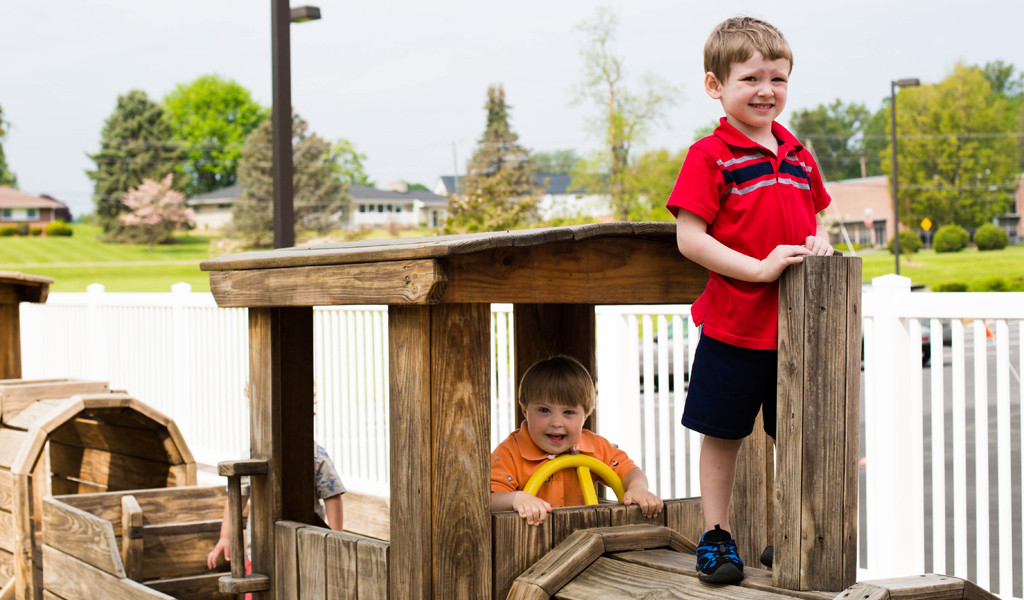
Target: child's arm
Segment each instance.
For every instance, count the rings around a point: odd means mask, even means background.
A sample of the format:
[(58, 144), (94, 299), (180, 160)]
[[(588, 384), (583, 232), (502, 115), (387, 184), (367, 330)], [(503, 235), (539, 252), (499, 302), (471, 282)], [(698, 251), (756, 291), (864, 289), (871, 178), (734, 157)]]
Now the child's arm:
[[(227, 500), (225, 504), (220, 533), (220, 537), (214, 547), (208, 555), (207, 562), (209, 568), (214, 570), (217, 566), (218, 559), (222, 554), (226, 562), (230, 562), (231, 558), (230, 553), (230, 506)], [(242, 496), (242, 504), (243, 510), (248, 500), (248, 496)]]
[(531, 525), (540, 525), (546, 518), (548, 513), (552, 511), (551, 504), (535, 496), (524, 491), (515, 491), (513, 492), (491, 492), (491, 512), (498, 512), (514, 510)]
[(650, 518), (659, 514), (663, 507), (662, 499), (650, 492), (647, 478), (640, 468), (634, 468), (626, 474), (622, 481), (625, 489), (624, 504), (629, 505), (634, 503), (639, 505), (644, 516)]
[[(803, 256), (817, 253), (808, 247), (797, 245), (778, 245), (763, 261), (743, 254), (726, 246), (707, 233), (707, 223), (697, 215), (683, 209), (679, 209), (677, 219), (677, 244), (680, 251), (684, 256), (702, 266), (721, 275), (748, 282), (774, 282), (789, 265), (802, 262)], [(804, 245), (811, 241), (814, 236), (809, 236)]]
[(324, 506), (328, 524), (331, 529), (337, 531), (342, 531), (343, 527), (343, 504), (342, 495), (338, 494), (324, 499)]

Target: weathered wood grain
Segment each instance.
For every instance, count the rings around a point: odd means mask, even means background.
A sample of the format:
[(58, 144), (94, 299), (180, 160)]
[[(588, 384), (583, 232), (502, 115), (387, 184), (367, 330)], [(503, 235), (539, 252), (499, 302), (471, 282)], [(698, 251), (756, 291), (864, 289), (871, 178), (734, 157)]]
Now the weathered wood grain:
[(444, 265), (434, 260), (300, 267), (288, 269), (267, 269), (213, 272), (210, 277), (211, 289), (220, 307), (289, 306), (311, 307), (316, 305), (363, 304), (425, 304), (433, 302), (442, 295), (446, 280)]
[(221, 592), (219, 588), (219, 580), (224, 574), (217, 572), (198, 575), (144, 581), (143, 584), (156, 591), (170, 595), (179, 600), (233, 600), (234, 596)]
[(389, 568), (390, 544), (379, 540), (366, 538), (357, 541), (358, 583), (358, 600), (387, 600), (391, 598), (389, 582), (390, 575)]
[(105, 394), (110, 392), (108, 382), (100, 381), (69, 379), (44, 379), (42, 380), (24, 380), (6, 383), (0, 382), (0, 403), (3, 409), (3, 422), (7, 423), (16, 418), (20, 412), (40, 400), (69, 398), (78, 394)]
[(113, 490), (144, 489), (167, 486), (171, 480), (171, 466), (164, 462), (117, 454), (103, 450), (69, 445), (51, 442), (49, 451), (51, 470), (53, 474), (95, 483)]
[(541, 559), (519, 576), (516, 581), (526, 584), (532, 584), (549, 594), (553, 594), (568, 583), (604, 553), (604, 545), (602, 537), (598, 534), (586, 531), (577, 531), (555, 547)]
[(43, 519), (43, 543), (59, 551), (76, 557), (81, 560), (118, 578), (126, 577), (111, 522), (107, 520), (75, 507), (66, 504), (58, 499), (52, 497), (44, 500)]
[(556, 546), (576, 531), (583, 529), (590, 529), (598, 527), (606, 527), (610, 525), (610, 508), (605, 504), (591, 507), (564, 507), (556, 510), (548, 517), (552, 522), (552, 543)]
[(388, 317), (389, 336), (390, 462), (391, 539), (394, 546), (391, 562), (390, 588), (395, 597), (412, 600), (427, 600), (431, 599), (433, 548), (431, 533), (432, 503), (432, 488), (430, 478), (432, 466), (431, 425), (430, 311), (428, 307), (391, 306)]
[(328, 530), (317, 527), (308, 527), (297, 531), (298, 589), (298, 600), (326, 600), (326, 538)]
[(384, 540), (390, 540), (390, 498), (362, 493), (349, 490), (343, 497), (345, 531)]
[(308, 525), (293, 521), (278, 521), (275, 526), (274, 533), (275, 557), (273, 576), (273, 589), (278, 598), (299, 599), (299, 591), (298, 533)]
[(357, 600), (358, 586), (358, 537), (349, 534), (333, 532), (327, 535), (325, 542), (325, 549), (326, 563), (331, 566), (327, 571), (326, 589), (327, 595), (327, 600)]
[(136, 581), (143, 581), (143, 555), (145, 542), (142, 530), (143, 526), (143, 512), (134, 496), (129, 494), (121, 497), (122, 513), (122, 520), (121, 555), (125, 576)]
[(47, 545), (43, 546), (43, 559), (47, 567), (44, 573), (44, 587), (51, 593), (64, 598), (103, 598), (107, 600), (175, 600), (171, 596), (162, 593), (126, 578), (119, 578), (112, 575)]
[(430, 394), (432, 515), (431, 530), (433, 565), (432, 585), (434, 597), (471, 597), (484, 599), (490, 597), (492, 581), (490, 499), (486, 483), (489, 479), (490, 393), (489, 304), (444, 304), (430, 307)]
[(516, 512), (494, 513), (492, 518), (493, 530), (492, 540), (493, 546), (494, 592), (493, 597), (497, 600), (506, 598), (516, 578), (550, 551), (553, 546), (551, 539), (552, 518), (546, 519), (540, 526), (531, 526)]

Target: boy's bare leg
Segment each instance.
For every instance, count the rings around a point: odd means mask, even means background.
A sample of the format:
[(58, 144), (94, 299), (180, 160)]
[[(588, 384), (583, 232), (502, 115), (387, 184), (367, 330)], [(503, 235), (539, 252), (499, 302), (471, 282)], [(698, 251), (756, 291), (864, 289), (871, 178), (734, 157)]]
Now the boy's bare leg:
[(742, 441), (717, 438), (705, 436), (702, 443), (699, 467), (699, 474), (702, 498), (702, 507), (704, 518), (704, 532), (713, 529), (716, 524), (726, 531), (731, 531), (729, 520), (729, 509), (735, 478), (737, 457)]

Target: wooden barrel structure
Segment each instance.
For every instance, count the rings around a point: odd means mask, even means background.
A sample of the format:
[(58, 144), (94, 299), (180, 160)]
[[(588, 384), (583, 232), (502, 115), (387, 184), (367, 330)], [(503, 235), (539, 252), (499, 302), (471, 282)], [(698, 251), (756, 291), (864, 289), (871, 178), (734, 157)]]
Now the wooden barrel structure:
[(0, 598), (37, 599), (42, 597), (42, 502), (44, 497), (63, 494), (79, 494), (196, 485), (196, 464), (175, 423), (169, 418), (126, 393), (111, 392), (106, 382), (75, 380), (19, 380), (0, 380)]

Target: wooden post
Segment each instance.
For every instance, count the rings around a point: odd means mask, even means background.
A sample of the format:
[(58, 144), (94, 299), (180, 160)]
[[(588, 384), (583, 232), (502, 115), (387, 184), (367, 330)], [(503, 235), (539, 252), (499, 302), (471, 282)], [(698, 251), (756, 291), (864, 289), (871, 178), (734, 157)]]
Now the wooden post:
[[(311, 307), (249, 308), (251, 458), (269, 460), (267, 476), (252, 478), (250, 508), (252, 516), (251, 547), (252, 573), (270, 575), (275, 572), (274, 526), (277, 521), (289, 520), (307, 523), (314, 523), (313, 360), (313, 316)], [(257, 600), (274, 600), (276, 593), (272, 586), (270, 591), (253, 593)]]
[(488, 493), (490, 400), (489, 375), (489, 304), (475, 303), (389, 307), (391, 451), (391, 538), (390, 593), (393, 598), (426, 600), (444, 598), (491, 598), (491, 528)]
[[(592, 377), (596, 377), (596, 364), (595, 343), (596, 327), (595, 306), (591, 304), (515, 304), (513, 308), (515, 359), (515, 382), (516, 390), (524, 372), (535, 362), (559, 354), (565, 354), (579, 360), (588, 370)], [(524, 420), (517, 401), (514, 422), (516, 426)], [(596, 415), (592, 415), (584, 426), (594, 431), (596, 421)]]
[(11, 272), (0, 272), (0, 379), (21, 379), (21, 367), (20, 318), (19, 302), (33, 302), (44, 303), (48, 295), (49, 286), (53, 280), (45, 277), (27, 275)]
[(774, 554), (773, 585), (790, 590), (840, 591), (856, 583), (856, 543), (860, 384), (861, 268), (860, 258), (838, 257), (806, 257), (802, 263), (786, 270), (780, 280), (777, 460), (774, 515)]

